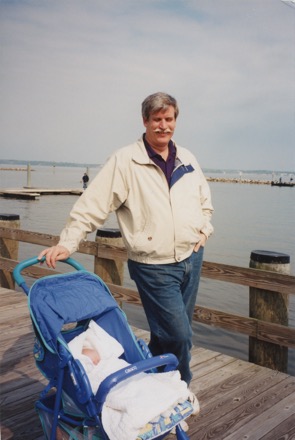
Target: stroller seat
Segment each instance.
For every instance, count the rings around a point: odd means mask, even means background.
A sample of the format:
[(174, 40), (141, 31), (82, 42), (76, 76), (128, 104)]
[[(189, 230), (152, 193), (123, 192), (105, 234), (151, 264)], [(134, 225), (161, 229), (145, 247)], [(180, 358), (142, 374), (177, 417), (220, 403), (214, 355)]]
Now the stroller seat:
[[(36, 257), (20, 263), (14, 270), (14, 278), (28, 296), (28, 304), (36, 337), (34, 352), (37, 367), (48, 380), (48, 384), (35, 404), (47, 440), (61, 439), (85, 440), (90, 439), (97, 440), (102, 439), (109, 440), (116, 439), (116, 431), (121, 432), (119, 439), (123, 440), (124, 430), (121, 425), (107, 433), (102, 416), (112, 392), (121, 388), (129, 381), (134, 382), (143, 372), (150, 379), (154, 376), (159, 379), (162, 374), (157, 370), (160, 366), (167, 373), (176, 369), (178, 362), (175, 356), (171, 354), (153, 357), (144, 341), (137, 340), (128, 323), (125, 315), (116, 302), (105, 283), (96, 275), (87, 271), (72, 258), (64, 261), (79, 270), (69, 273), (44, 277), (36, 281), (29, 290), (21, 274), (24, 268), (40, 262)], [(127, 362), (129, 366), (113, 373), (104, 379), (94, 393), (83, 365), (73, 355), (69, 347), (70, 343), (89, 328), (89, 322), (93, 322), (124, 348), (120, 358)], [(187, 398), (183, 398), (167, 411), (162, 412), (151, 420), (147, 420), (132, 439), (127, 436), (126, 440), (142, 440), (163, 439), (168, 435), (172, 428), (176, 427), (176, 436), (178, 440), (189, 438), (181, 429), (180, 422), (190, 416), (194, 410)], [(155, 388), (154, 397), (156, 402), (160, 397)]]

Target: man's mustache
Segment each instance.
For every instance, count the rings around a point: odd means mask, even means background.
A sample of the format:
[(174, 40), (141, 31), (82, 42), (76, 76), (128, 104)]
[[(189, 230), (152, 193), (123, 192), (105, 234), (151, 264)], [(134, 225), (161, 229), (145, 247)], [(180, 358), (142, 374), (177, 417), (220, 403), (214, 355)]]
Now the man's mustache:
[(169, 133), (173, 133), (173, 131), (169, 129), (163, 129), (165, 130), (161, 129), (156, 129), (155, 128), (154, 133), (166, 133), (164, 134)]

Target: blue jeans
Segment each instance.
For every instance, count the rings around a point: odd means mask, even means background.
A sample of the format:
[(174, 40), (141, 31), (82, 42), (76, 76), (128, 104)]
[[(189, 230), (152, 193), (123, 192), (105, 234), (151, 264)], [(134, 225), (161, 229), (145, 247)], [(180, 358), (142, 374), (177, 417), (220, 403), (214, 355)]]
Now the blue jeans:
[(201, 247), (197, 253), (193, 252), (191, 256), (180, 263), (162, 264), (142, 264), (128, 259), (128, 266), (131, 279), (135, 281), (147, 318), (150, 327), (151, 337), (149, 345), (151, 352), (154, 356), (166, 353), (171, 353), (175, 354), (179, 361), (178, 368), (180, 372), (182, 380), (189, 384), (192, 378), (192, 374), (189, 367), (191, 356), (190, 351), (192, 347), (192, 332), (191, 325), (198, 289), (202, 265), (204, 248)]

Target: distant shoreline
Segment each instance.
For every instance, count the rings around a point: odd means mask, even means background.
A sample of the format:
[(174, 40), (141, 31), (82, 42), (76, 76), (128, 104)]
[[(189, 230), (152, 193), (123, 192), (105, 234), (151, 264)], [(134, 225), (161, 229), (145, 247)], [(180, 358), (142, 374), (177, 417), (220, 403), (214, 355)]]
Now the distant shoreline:
[[(240, 176), (241, 177), (215, 177), (207, 176), (205, 175), (209, 172), (205, 170), (204, 173), (207, 181), (210, 182), (225, 183), (246, 184), (267, 185), (272, 185), (274, 180), (245, 179)], [(27, 172), (28, 170), (27, 166), (20, 166), (18, 167), (14, 166), (12, 167), (0, 167), (0, 171), (14, 171)], [(35, 170), (31, 168), (30, 171), (35, 171)]]
[[(270, 185), (272, 181), (268, 180), (258, 180), (248, 179), (234, 178), (206, 177), (207, 181), (212, 182), (234, 183), (251, 184), (265, 184)], [(9, 171), (27, 171), (27, 167), (0, 167), (0, 170)], [(32, 168), (31, 171), (35, 171)]]
[(206, 180), (210, 182), (214, 182), (231, 183), (253, 184), (260, 184), (271, 185), (271, 180), (263, 180), (251, 179), (231, 178), (210, 177), (206, 177)]
[[(25, 167), (0, 167), (0, 170), (9, 171), (27, 171), (27, 167), (23, 168)], [(34, 171), (32, 168), (31, 171)]]

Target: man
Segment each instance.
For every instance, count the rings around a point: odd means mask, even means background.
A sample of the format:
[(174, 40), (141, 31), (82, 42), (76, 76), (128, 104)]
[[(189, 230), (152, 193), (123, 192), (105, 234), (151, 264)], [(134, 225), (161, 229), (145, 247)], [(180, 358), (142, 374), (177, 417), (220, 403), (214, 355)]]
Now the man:
[(147, 97), (142, 104), (142, 116), (146, 132), (138, 141), (115, 152), (110, 158), (75, 204), (70, 214), (70, 219), (61, 234), (59, 244), (41, 252), (39, 258), (46, 255), (47, 266), (54, 268), (56, 261), (68, 258), (70, 254), (77, 250), (80, 242), (85, 239), (87, 234), (102, 226), (109, 213), (115, 210), (124, 242), (128, 253), (128, 266), (131, 277), (136, 283), (150, 327), (151, 337), (149, 346), (152, 354), (174, 353), (178, 357), (181, 377), (189, 386), (192, 376), (189, 366), (192, 343), (192, 333), (191, 324), (198, 288), (203, 256), (203, 250), (207, 239), (213, 231), (210, 221), (213, 210), (212, 206), (209, 186), (195, 158), (188, 150), (176, 145), (172, 139), (179, 111), (176, 99), (164, 93), (156, 93)]
[(89, 175), (88, 177), (87, 173), (84, 173), (83, 177), (82, 175), (83, 187), (84, 191), (87, 187), (87, 185), (89, 181)]

